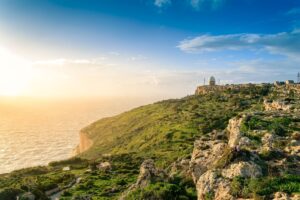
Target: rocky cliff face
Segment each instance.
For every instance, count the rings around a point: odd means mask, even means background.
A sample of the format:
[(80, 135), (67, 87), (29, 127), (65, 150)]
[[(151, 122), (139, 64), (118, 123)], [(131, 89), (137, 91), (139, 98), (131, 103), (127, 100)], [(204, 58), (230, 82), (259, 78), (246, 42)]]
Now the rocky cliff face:
[(79, 140), (79, 144), (73, 151), (73, 155), (77, 155), (81, 153), (82, 153), (87, 150), (93, 145), (93, 141), (88, 137), (86, 133), (82, 132), (80, 132), (79, 135), (80, 137), (79, 138), (80, 142)]
[(196, 185), (198, 200), (205, 200), (209, 194), (214, 199), (219, 200), (234, 199), (230, 192), (230, 184), (233, 178), (235, 177), (254, 178), (262, 176), (262, 169), (254, 162), (256, 161), (255, 154), (247, 154), (242, 150), (249, 139), (243, 135), (240, 129), (241, 123), (245, 116), (243, 117), (237, 117), (230, 120), (226, 132), (220, 132), (222, 133), (214, 132), (210, 133), (209, 136), (196, 141), (190, 164), (190, 169), (192, 173), (193, 179)]

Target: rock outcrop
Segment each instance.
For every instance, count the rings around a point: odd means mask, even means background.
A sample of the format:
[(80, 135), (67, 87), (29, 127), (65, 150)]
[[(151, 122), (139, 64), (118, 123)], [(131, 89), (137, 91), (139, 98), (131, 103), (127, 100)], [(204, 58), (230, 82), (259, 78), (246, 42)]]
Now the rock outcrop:
[(136, 188), (142, 188), (146, 186), (153, 181), (164, 181), (168, 179), (168, 175), (162, 170), (160, 170), (156, 168), (153, 160), (152, 159), (148, 159), (143, 162), (140, 168), (140, 173), (138, 177), (137, 181), (134, 186)]
[(222, 171), (222, 176), (227, 178), (231, 179), (238, 176), (240, 177), (249, 178), (256, 178), (262, 176), (262, 170), (260, 166), (251, 161), (249, 162), (245, 162), (241, 161), (241, 162), (231, 164), (229, 167), (223, 170)]
[(129, 189), (125, 192), (124, 193), (119, 199), (122, 200), (126, 199), (126, 198), (130, 193), (131, 192), (139, 188), (143, 188), (150, 184), (152, 182), (161, 182), (168, 181), (169, 177), (165, 171), (161, 170), (156, 168), (155, 165), (154, 161), (151, 159), (147, 159), (149, 160), (145, 160), (140, 167), (140, 172), (137, 180), (135, 184), (131, 185)]
[(300, 199), (300, 195), (298, 194), (293, 195), (291, 196), (283, 192), (276, 192), (274, 195), (273, 200), (298, 200)]
[(255, 178), (262, 176), (262, 170), (260, 166), (255, 163), (252, 155), (248, 155), (247, 161), (234, 158), (244, 154), (241, 150), (243, 146), (247, 146), (251, 143), (250, 139), (244, 136), (240, 129), (243, 120), (245, 116), (242, 117), (237, 117), (230, 119), (227, 128), (228, 142), (223, 139), (221, 140), (215, 139), (214, 135), (218, 134), (218, 138), (221, 133), (210, 133), (207, 137), (197, 140), (194, 145), (194, 148), (190, 164), (190, 170), (194, 181), (196, 185), (198, 199), (203, 200), (207, 198), (207, 195), (216, 200), (230, 200), (235, 198), (230, 193), (230, 182), (234, 177)]
[(191, 175), (189, 165), (190, 167), (190, 160), (188, 159), (181, 159), (183, 160), (178, 160), (171, 165), (170, 168), (170, 174), (169, 172), (170, 177), (174, 177), (173, 176), (178, 174), (184, 177), (187, 177)]
[(220, 176), (218, 171), (211, 170), (207, 170), (203, 175), (201, 175), (196, 185), (197, 191), (197, 195), (199, 200), (204, 200), (208, 198), (208, 196), (209, 196), (216, 200), (232, 200), (234, 199), (232, 195), (230, 195), (230, 182), (226, 179), (224, 179)]
[(227, 146), (227, 144), (221, 140), (212, 141), (212, 140), (201, 139), (194, 142), (194, 149), (192, 155), (190, 165), (190, 169), (192, 177), (196, 184), (199, 178), (199, 177), (214, 165), (216, 161), (218, 161), (222, 156), (222, 151), (223, 153)]
[(93, 140), (92, 140), (88, 137), (86, 133), (82, 132), (80, 132), (79, 135), (79, 140), (80, 138), (79, 144), (73, 151), (73, 155), (75, 156), (88, 150), (93, 144)]
[(229, 139), (228, 144), (230, 148), (234, 148), (235, 147), (239, 144), (240, 140), (243, 135), (240, 130), (241, 122), (242, 124), (243, 118), (241, 117), (235, 117), (237, 118), (230, 119), (229, 122), (227, 129), (227, 130), (229, 133)]
[(272, 101), (264, 100), (264, 106), (266, 111), (279, 110), (285, 111), (289, 111), (291, 109), (291, 105), (288, 104), (283, 101)]
[(273, 150), (274, 146), (275, 138), (276, 140), (276, 135), (270, 133), (266, 133), (266, 135), (265, 133), (261, 140), (262, 142), (262, 150), (265, 151), (269, 151)]

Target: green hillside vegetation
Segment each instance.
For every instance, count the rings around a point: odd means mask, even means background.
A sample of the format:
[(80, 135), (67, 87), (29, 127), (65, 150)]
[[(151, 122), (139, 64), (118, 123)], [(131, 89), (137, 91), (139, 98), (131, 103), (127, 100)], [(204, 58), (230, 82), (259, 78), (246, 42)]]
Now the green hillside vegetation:
[[(157, 167), (169, 172), (172, 162), (186, 158), (190, 158), (195, 140), (214, 130), (222, 131), (226, 128), (229, 119), (242, 112), (263, 111), (263, 98), (267, 96), (271, 98), (275, 94), (270, 91), (271, 85), (254, 86), (239, 90), (227, 90), (218, 94), (194, 95), (179, 99), (166, 100), (137, 108), (113, 117), (102, 119), (81, 130), (93, 141), (93, 146), (87, 151), (74, 158), (65, 161), (53, 162), (48, 166), (21, 170), (0, 176), (0, 199), (4, 200), (23, 193), (29, 191), (40, 199), (46, 199), (45, 191), (55, 188), (65, 188), (61, 199), (79, 199), (85, 197), (92, 197), (92, 199), (116, 199), (137, 180), (141, 163), (145, 160), (150, 158), (154, 160)], [(153, 181), (145, 188), (137, 190), (129, 195), (127, 199), (147, 199), (150, 195), (156, 199), (197, 199), (195, 187), (191, 178), (178, 174), (166, 182)], [(253, 130), (260, 129), (273, 130), (276, 134), (284, 136), (292, 129), (296, 130), (295, 121), (288, 118), (279, 118), (274, 121), (256, 117), (244, 122), (243, 128), (251, 140), (255, 140), (258, 146), (261, 142), (259, 136), (253, 134)], [(258, 181), (262, 185), (267, 184), (268, 180), (253, 180), (236, 179), (232, 184), (233, 192), (238, 196), (242, 196), (240, 191), (244, 190), (248, 191), (247, 195), (254, 193), (254, 189), (246, 190), (253, 181)], [(113, 167), (108, 171), (96, 170), (96, 164), (105, 161), (110, 162)], [(283, 180), (292, 180), (294, 189), (290, 192), (299, 192), (299, 176), (293, 178), (289, 177)], [(80, 181), (68, 189), (67, 184), (74, 181), (80, 177)], [(66, 171), (60, 170), (68, 165), (72, 170)], [(262, 190), (261, 194), (270, 194)]]

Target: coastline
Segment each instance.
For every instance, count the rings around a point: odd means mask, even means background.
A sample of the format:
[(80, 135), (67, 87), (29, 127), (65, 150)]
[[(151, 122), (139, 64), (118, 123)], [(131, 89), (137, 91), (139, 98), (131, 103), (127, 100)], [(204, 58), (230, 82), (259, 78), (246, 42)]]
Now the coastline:
[(77, 145), (73, 151), (73, 156), (77, 156), (77, 155), (82, 153), (86, 151), (93, 146), (93, 140), (90, 139), (87, 135), (87, 133), (80, 131), (79, 136), (79, 144)]

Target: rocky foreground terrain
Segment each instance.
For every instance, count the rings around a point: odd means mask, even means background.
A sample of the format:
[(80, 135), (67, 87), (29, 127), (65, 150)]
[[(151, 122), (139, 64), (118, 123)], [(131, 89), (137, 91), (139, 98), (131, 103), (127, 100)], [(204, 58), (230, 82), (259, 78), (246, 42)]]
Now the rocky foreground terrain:
[(81, 133), (82, 143), (89, 141), (89, 146), (82, 151), (76, 150), (79, 154), (73, 159), (51, 163), (46, 167), (39, 167), (21, 170), (0, 176), (0, 199), (47, 199), (57, 197), (61, 199), (162, 199), (184, 199), (215, 200), (254, 199), (295, 200), (300, 199), (300, 100), (299, 85), (289, 85), (275, 86), (271, 84), (254, 85), (253, 84), (214, 88), (198, 88), (195, 95), (176, 100), (169, 100), (138, 108), (115, 117), (100, 120), (83, 129)]

